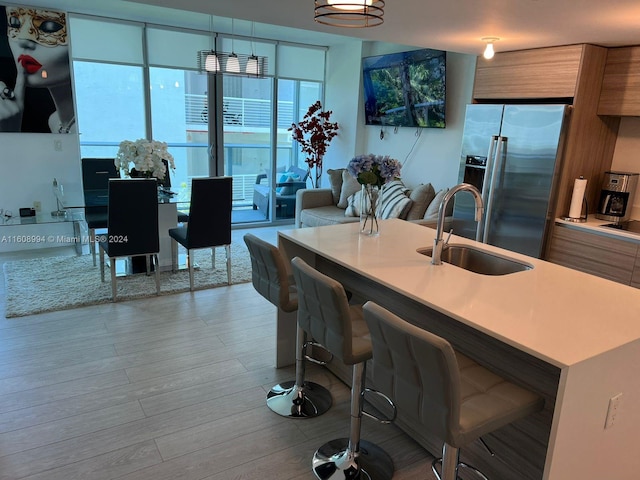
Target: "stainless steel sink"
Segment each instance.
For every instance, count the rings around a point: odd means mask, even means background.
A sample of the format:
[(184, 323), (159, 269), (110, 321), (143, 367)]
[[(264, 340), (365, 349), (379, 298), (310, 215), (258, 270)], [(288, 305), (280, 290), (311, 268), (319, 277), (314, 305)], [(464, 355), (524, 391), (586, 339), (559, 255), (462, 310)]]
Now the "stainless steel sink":
[[(488, 275), (505, 275), (532, 269), (533, 266), (516, 260), (494, 254), (468, 245), (456, 244), (450, 244), (444, 247), (441, 257), (442, 261), (479, 274)], [(433, 247), (426, 247), (417, 250), (418, 253), (428, 256), (432, 255)]]

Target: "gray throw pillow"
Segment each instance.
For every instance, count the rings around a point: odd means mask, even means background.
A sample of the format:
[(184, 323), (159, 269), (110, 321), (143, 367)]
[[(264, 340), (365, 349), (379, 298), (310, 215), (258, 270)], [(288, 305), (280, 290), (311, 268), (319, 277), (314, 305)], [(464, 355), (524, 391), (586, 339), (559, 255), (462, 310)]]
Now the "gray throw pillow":
[(426, 220), (432, 220), (437, 219), (439, 208), (441, 203), (444, 196), (448, 191), (448, 188), (444, 188), (437, 193), (432, 201), (427, 208), (427, 209), (423, 218)]
[(328, 169), (327, 174), (329, 178), (330, 187), (332, 192), (333, 202), (334, 204), (338, 204), (343, 181), (342, 178), (342, 172), (346, 169), (340, 168), (342, 169)]
[(355, 178), (345, 169), (342, 173), (342, 186), (339, 199), (337, 205), (339, 208), (346, 209), (348, 205), (348, 197), (354, 194), (361, 189), (361, 186)]
[(406, 220), (419, 220), (424, 218), (427, 208), (431, 203), (435, 196), (435, 191), (433, 187), (430, 183), (422, 184), (413, 189), (410, 194), (410, 198), (413, 202), (409, 211), (406, 216)]

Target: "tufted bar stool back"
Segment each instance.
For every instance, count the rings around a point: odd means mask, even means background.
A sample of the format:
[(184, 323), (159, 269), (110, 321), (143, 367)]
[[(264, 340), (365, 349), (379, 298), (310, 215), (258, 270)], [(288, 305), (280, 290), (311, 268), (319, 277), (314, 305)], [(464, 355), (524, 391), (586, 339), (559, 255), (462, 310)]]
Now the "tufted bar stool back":
[[(363, 306), (364, 318), (370, 330), (373, 347), (373, 380), (376, 388), (391, 397), (399, 411), (407, 415), (443, 441), (443, 458), (433, 461), (432, 469), (437, 478), (443, 480), (457, 480), (459, 467), (470, 468), (482, 478), (487, 478), (475, 468), (459, 462), (459, 449), (482, 436), (541, 409), (544, 403), (541, 397), (500, 377), (453, 349), (448, 341), (404, 320), (372, 302), (368, 302)], [(442, 468), (438, 471), (441, 462)]]
[[(267, 395), (266, 404), (271, 410), (280, 415), (291, 418), (309, 418), (318, 416), (326, 412), (332, 404), (332, 398), (328, 389), (316, 383), (305, 380), (307, 331), (297, 326), (296, 362), (296, 379), (292, 381), (287, 381), (274, 386)], [(243, 238), (250, 254), (252, 269), (252, 283), (256, 291), (275, 306), (285, 312), (296, 312), (298, 308), (298, 299), (296, 286), (293, 277), (288, 270), (284, 259), (279, 249), (275, 246), (252, 234), (245, 234)]]
[(314, 339), (322, 344), (333, 356), (352, 368), (350, 431), (349, 437), (332, 440), (320, 447), (314, 455), (312, 463), (313, 471), (317, 478), (324, 480), (367, 478), (373, 480), (387, 480), (392, 478), (394, 469), (392, 460), (385, 451), (373, 443), (360, 439), (366, 363), (372, 356), (372, 347), (367, 326), (364, 320), (361, 305), (350, 305), (345, 290), (339, 282), (317, 271), (297, 256), (291, 263), (298, 291), (298, 323), (300, 327), (310, 332)]
[(292, 312), (297, 310), (298, 306), (296, 289), (293, 277), (287, 270), (285, 262), (277, 247), (252, 234), (245, 234), (243, 238), (250, 254), (252, 269), (252, 283), (256, 291), (275, 306), (286, 312)]

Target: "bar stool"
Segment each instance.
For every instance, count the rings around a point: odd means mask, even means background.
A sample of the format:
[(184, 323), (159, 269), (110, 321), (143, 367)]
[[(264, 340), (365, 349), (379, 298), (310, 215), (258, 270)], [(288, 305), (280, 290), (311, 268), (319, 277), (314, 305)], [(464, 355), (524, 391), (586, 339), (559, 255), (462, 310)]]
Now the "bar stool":
[[(307, 342), (307, 333), (298, 326), (297, 331), (296, 358), (296, 377), (294, 381), (289, 381), (273, 386), (267, 396), (267, 406), (276, 413), (283, 416), (293, 418), (309, 418), (318, 416), (326, 412), (332, 404), (332, 398), (330, 393), (325, 387), (313, 382), (305, 381), (306, 359), (322, 364), (326, 363), (309, 358), (306, 354), (306, 347), (312, 343)], [(294, 280), (287, 270), (285, 261), (278, 248), (252, 234), (245, 234), (243, 238), (249, 251), (252, 265), (252, 283), (257, 292), (278, 308), (287, 313), (298, 311), (298, 299)]]
[(329, 441), (315, 452), (312, 463), (313, 471), (317, 478), (322, 480), (331, 479), (357, 479), (386, 480), (392, 478), (394, 472), (393, 461), (386, 452), (378, 446), (360, 438), (365, 386), (366, 361), (372, 357), (372, 348), (367, 327), (363, 319), (362, 306), (349, 304), (346, 292), (341, 284), (311, 267), (298, 257), (291, 261), (293, 273), (298, 289), (298, 324), (322, 344), (327, 350), (346, 364), (352, 366), (350, 429), (349, 437)]
[[(391, 397), (399, 410), (443, 440), (443, 457), (432, 462), (432, 470), (439, 480), (457, 480), (459, 466), (469, 468), (482, 478), (488, 480), (480, 471), (459, 461), (460, 449), (484, 435), (544, 408), (544, 400), (536, 394), (507, 381), (454, 350), (448, 341), (407, 322), (376, 304), (368, 301), (363, 308), (365, 320), (370, 330), (373, 347), (373, 377), (376, 387)], [(441, 474), (437, 471), (441, 464)]]

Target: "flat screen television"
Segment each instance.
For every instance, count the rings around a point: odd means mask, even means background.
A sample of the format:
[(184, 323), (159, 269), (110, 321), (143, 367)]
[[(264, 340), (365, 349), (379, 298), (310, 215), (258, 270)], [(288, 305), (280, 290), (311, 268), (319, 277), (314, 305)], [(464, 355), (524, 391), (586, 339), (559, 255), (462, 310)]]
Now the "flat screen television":
[(446, 66), (446, 52), (440, 50), (423, 49), (363, 58), (363, 72), (365, 115), (367, 125), (407, 127), (445, 128)]

